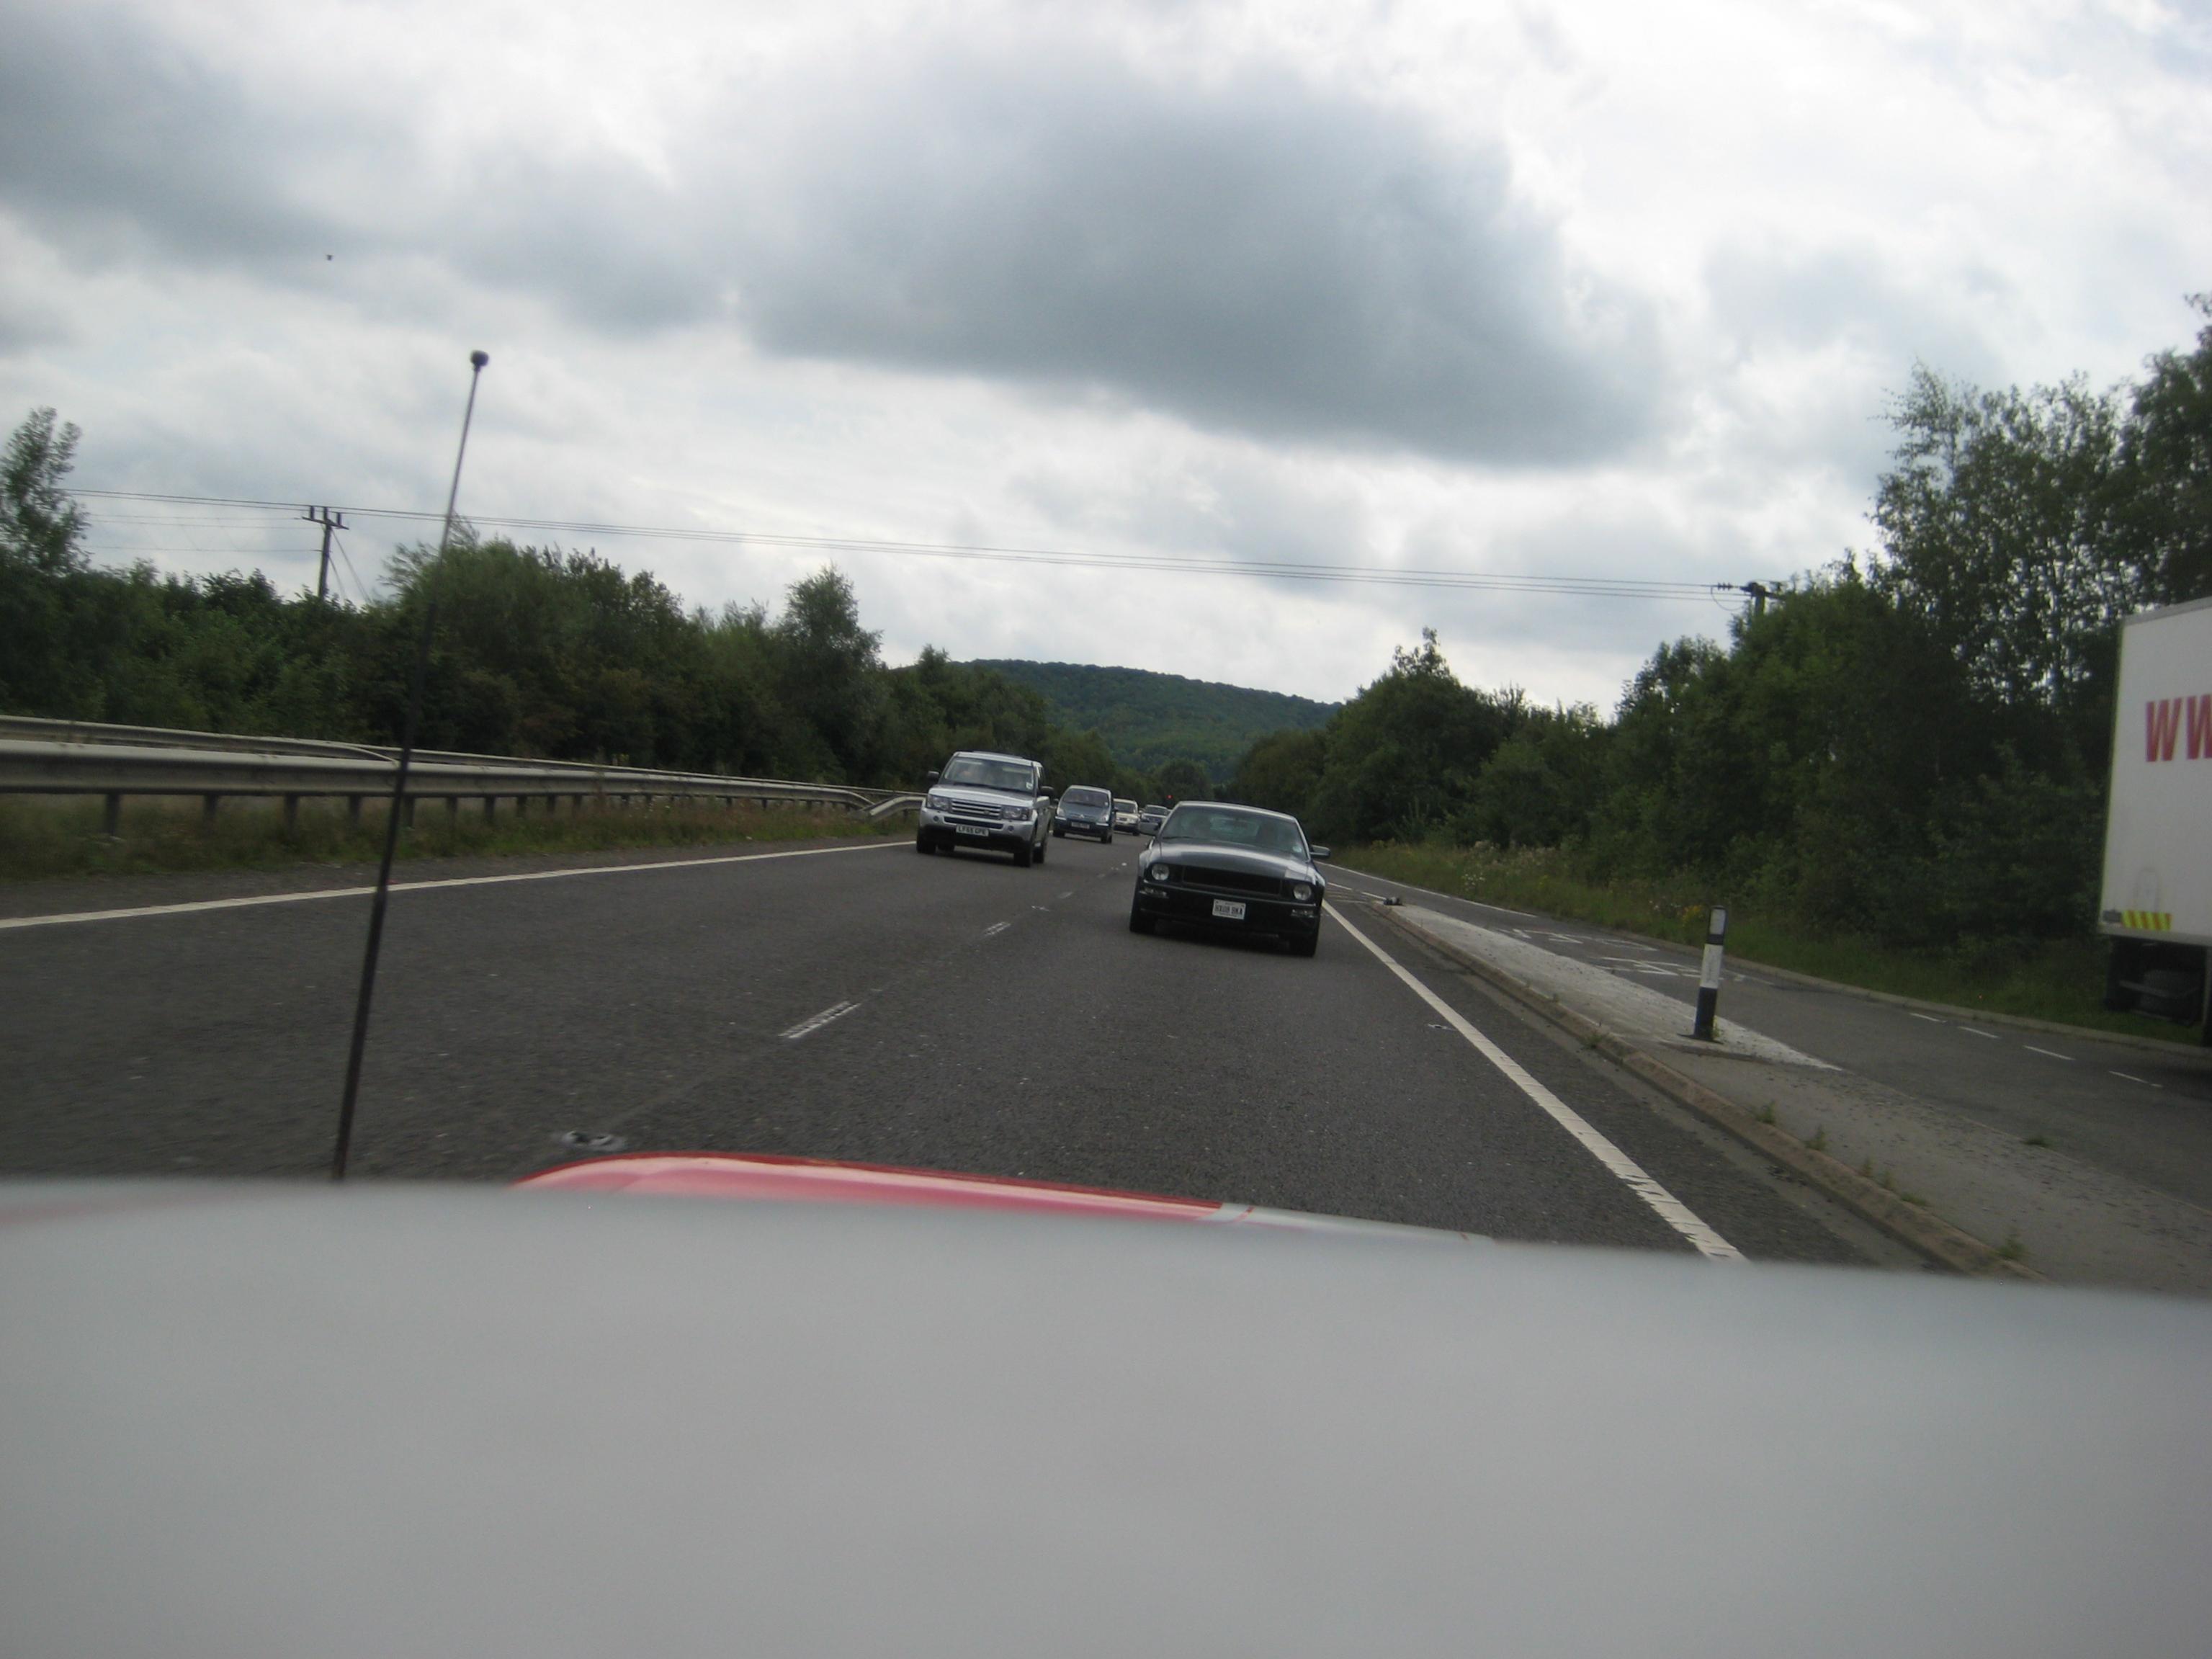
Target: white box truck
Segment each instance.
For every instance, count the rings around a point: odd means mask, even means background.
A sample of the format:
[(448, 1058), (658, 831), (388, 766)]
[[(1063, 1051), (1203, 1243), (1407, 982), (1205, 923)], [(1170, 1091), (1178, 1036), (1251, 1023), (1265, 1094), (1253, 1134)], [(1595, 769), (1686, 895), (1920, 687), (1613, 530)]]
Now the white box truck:
[(2205, 1027), (2205, 1041), (2212, 1043), (2212, 1024), (2208, 1024), (2208, 951), (2212, 951), (2212, 598), (2140, 613), (2123, 624), (2112, 781), (2100, 906), (2100, 929), (2112, 940), (2106, 999), (2107, 1006)]

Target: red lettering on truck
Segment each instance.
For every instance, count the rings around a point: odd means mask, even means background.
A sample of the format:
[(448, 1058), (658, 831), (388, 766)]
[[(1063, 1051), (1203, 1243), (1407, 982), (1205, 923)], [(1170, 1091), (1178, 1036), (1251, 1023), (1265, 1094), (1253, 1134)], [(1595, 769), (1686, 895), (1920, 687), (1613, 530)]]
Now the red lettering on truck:
[(2178, 739), (2186, 729), (2186, 757), (2191, 760), (2212, 758), (2212, 694), (2155, 700), (2146, 702), (2147, 760), (2153, 763), (2174, 760)]

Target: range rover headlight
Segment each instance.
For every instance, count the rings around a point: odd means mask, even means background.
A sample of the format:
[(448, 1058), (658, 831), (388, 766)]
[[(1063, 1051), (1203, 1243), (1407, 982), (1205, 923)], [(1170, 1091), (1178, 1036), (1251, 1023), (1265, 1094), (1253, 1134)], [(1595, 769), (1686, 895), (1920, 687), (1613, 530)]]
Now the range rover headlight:
[(1310, 884), (1300, 882), (1291, 884), (1290, 890), (1291, 896), (1294, 901), (1300, 902), (1308, 902), (1313, 898), (1313, 889)]

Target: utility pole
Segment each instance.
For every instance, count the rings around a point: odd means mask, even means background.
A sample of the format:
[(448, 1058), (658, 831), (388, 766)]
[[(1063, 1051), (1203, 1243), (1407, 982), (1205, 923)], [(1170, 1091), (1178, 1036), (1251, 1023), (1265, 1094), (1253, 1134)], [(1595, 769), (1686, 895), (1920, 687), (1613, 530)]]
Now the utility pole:
[(1754, 580), (1742, 585), (1741, 590), (1752, 599), (1754, 616), (1763, 616), (1768, 599), (1771, 596), (1773, 590), (1762, 582)]
[(321, 526), (322, 534), (318, 587), (318, 602), (327, 600), (333, 532), (346, 528), (342, 513), (334, 514), (329, 507), (312, 507), (302, 515), (306, 520)]

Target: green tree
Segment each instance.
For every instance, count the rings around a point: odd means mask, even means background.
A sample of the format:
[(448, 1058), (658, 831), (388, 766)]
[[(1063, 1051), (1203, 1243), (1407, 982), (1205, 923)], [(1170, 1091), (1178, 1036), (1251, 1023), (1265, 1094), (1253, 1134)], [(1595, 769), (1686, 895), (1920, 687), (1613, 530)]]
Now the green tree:
[[(2208, 320), (2187, 356), (2169, 349), (2149, 359), (2148, 378), (2135, 389), (2120, 456), (2123, 492), (2130, 519), (2126, 528), (2127, 552), (2140, 570), (2147, 592), (2159, 603), (2170, 605), (2212, 595), (2212, 320)], [(2197, 312), (2212, 319), (2212, 295), (2197, 295), (2191, 299)]]
[(1255, 741), (1238, 763), (1227, 792), (1231, 799), (1304, 817), (1307, 815), (1326, 766), (1328, 740), (1324, 731), (1284, 730)]

